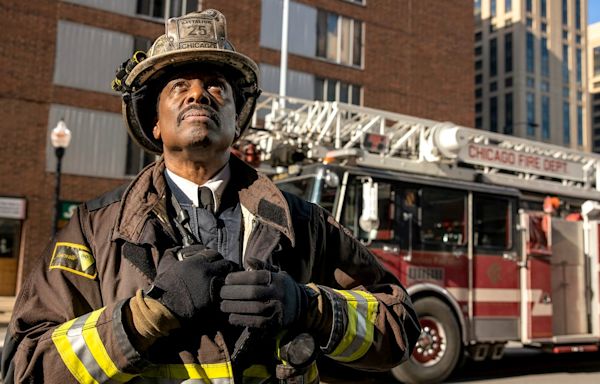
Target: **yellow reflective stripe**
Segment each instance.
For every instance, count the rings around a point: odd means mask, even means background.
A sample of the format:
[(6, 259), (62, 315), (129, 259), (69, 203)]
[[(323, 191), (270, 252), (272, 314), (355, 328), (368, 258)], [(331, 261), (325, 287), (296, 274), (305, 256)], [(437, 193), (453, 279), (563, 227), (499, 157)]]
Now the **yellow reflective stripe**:
[(348, 361), (353, 361), (358, 359), (363, 356), (367, 352), (371, 345), (373, 341), (374, 330), (374, 326), (376, 319), (379, 301), (372, 295), (364, 291), (358, 291), (358, 290), (354, 292), (364, 297), (367, 302), (367, 306), (366, 333), (363, 341), (361, 345), (356, 352), (352, 354), (348, 357)]
[(356, 360), (362, 357), (368, 350), (373, 342), (374, 328), (379, 303), (373, 295), (367, 292), (358, 290), (346, 291), (334, 290), (346, 298), (348, 321), (347, 329), (339, 345), (329, 356), (337, 361), (348, 362)]
[(52, 334), (52, 340), (58, 352), (66, 367), (77, 380), (80, 383), (91, 383), (96, 384), (97, 382), (90, 374), (77, 356), (70, 343), (66, 335), (68, 331), (75, 321), (77, 319), (73, 319), (63, 324), (54, 330)]
[(130, 381), (136, 375), (127, 374), (120, 371), (116, 366), (110, 357), (100, 337), (96, 324), (98, 319), (104, 310), (106, 308), (102, 308), (91, 313), (84, 325), (82, 333), (86, 344), (95, 361), (108, 377), (122, 383)]
[(223, 378), (233, 379), (233, 370), (230, 362), (224, 362), (226, 363), (202, 364), (166, 364), (153, 367), (143, 372), (141, 376), (145, 377), (160, 378), (193, 379), (200, 379), (207, 380)]
[(307, 382), (309, 383), (318, 382), (315, 380), (317, 380), (319, 376), (318, 369), (316, 362), (313, 362), (309, 368), (308, 369), (308, 377)]
[(253, 365), (243, 371), (243, 377), (262, 378), (267, 378), (271, 376), (267, 369), (267, 367), (263, 365)]
[(339, 290), (333, 290), (346, 298), (347, 306), (348, 325), (345, 333), (340, 343), (333, 352), (329, 355), (330, 357), (337, 356), (344, 352), (348, 346), (352, 343), (356, 335), (356, 326), (358, 314), (356, 308), (358, 304), (354, 297), (349, 293), (345, 291)]

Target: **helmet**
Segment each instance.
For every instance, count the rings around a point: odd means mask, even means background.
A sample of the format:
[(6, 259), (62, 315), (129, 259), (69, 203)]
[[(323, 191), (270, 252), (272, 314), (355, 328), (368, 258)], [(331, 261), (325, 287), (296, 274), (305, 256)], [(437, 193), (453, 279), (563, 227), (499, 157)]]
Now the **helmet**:
[(249, 125), (260, 91), (258, 87), (258, 66), (253, 60), (242, 54), (238, 53), (227, 39), (226, 22), (225, 16), (217, 10), (210, 9), (200, 12), (193, 12), (180, 17), (171, 18), (166, 21), (166, 34), (159, 37), (150, 48), (145, 58), (141, 55), (134, 55), (127, 66), (127, 71), (121, 71), (122, 79), (117, 75), (118, 89), (123, 92), (122, 109), (127, 128), (133, 139), (148, 152), (162, 153), (162, 143), (153, 137), (152, 130), (156, 121), (156, 101), (164, 82), (165, 74), (171, 73), (176, 67), (198, 64), (211, 64), (223, 71), (235, 92), (238, 130), (237, 140)]

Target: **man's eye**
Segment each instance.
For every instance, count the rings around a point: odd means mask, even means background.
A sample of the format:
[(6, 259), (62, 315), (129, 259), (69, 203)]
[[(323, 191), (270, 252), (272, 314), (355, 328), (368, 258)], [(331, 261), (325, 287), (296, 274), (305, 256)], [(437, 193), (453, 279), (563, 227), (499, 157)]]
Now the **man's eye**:
[(172, 90), (181, 90), (187, 88), (187, 82), (185, 81), (176, 81), (172, 86)]
[(225, 86), (223, 82), (219, 81), (214, 81), (207, 84), (207, 89), (212, 92), (216, 91), (221, 92), (225, 91)]

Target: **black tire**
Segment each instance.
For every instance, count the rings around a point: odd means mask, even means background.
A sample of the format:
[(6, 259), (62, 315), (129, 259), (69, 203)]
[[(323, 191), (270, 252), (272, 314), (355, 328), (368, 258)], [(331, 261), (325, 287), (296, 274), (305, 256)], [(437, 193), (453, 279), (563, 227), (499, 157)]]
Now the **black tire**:
[(427, 297), (415, 301), (414, 306), (423, 330), (416, 347), (408, 361), (392, 369), (391, 372), (396, 379), (405, 384), (431, 384), (443, 382), (456, 368), (463, 352), (460, 328), (451, 308), (440, 299), (433, 297)]

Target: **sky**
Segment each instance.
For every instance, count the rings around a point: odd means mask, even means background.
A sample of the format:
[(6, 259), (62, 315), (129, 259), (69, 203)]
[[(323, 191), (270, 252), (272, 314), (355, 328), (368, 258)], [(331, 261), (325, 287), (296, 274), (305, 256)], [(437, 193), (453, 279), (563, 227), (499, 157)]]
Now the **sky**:
[(588, 24), (592, 24), (600, 21), (600, 0), (588, 0)]

